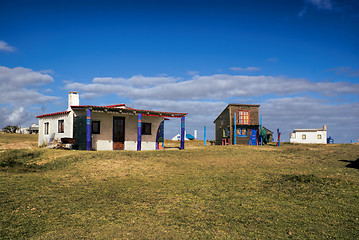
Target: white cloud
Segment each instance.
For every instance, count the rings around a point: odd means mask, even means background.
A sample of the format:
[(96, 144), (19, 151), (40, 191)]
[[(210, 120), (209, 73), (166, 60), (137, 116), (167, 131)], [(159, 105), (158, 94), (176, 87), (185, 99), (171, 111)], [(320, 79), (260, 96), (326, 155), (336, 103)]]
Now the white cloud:
[[(320, 99), (309, 97), (295, 97), (291, 98), (287, 97), (267, 100), (261, 103), (257, 102), (260, 106), (260, 113), (263, 117), (263, 125), (274, 132), (274, 137), (277, 138), (276, 129), (279, 128), (282, 134), (281, 141), (289, 141), (289, 135), (294, 129), (303, 128), (321, 128), (326, 124), (328, 129), (328, 134), (334, 138), (336, 142), (347, 142), (359, 136), (359, 125), (355, 124), (359, 115), (359, 103), (343, 104), (331, 104)], [(165, 100), (139, 99), (131, 102), (131, 107), (153, 110), (187, 112), (186, 123), (186, 128), (187, 132), (192, 133), (197, 129), (200, 139), (203, 139), (203, 126), (207, 125), (207, 139), (215, 139), (215, 131), (213, 121), (222, 111), (226, 107), (228, 103), (222, 101), (218, 102), (202, 101), (181, 101)], [(171, 121), (166, 121), (166, 138), (174, 137), (180, 130), (180, 121), (172, 118)]]
[(0, 104), (19, 104), (24, 106), (33, 104), (44, 103), (50, 101), (56, 100), (56, 97), (48, 96), (42, 94), (38, 92), (35, 88), (42, 85), (50, 83), (54, 81), (52, 77), (48, 75), (25, 68), (21, 67), (9, 68), (2, 66), (0, 66), (0, 87), (1, 91), (0, 98)]
[(5, 84), (9, 86), (10, 87), (20, 87), (28, 85), (36, 85), (50, 83), (54, 81), (52, 77), (50, 75), (41, 73), (42, 72), (36, 72), (30, 69), (21, 67), (9, 68), (2, 66), (0, 66), (0, 84)]
[(338, 142), (349, 142), (350, 139), (356, 139), (359, 135), (359, 125), (356, 124), (359, 114), (359, 103), (341, 104), (331, 104), (322, 100), (310, 97), (296, 97), (292, 98), (288, 98), (270, 99), (261, 104), (260, 110), (260, 114), (263, 115), (263, 125), (267, 127), (275, 133), (278, 127), (282, 133), (283, 139), (285, 141), (289, 141), (289, 133), (293, 131), (293, 129), (308, 128), (322, 128), (323, 125), (327, 125), (329, 135), (333, 137)]
[(80, 83), (67, 83), (65, 87), (68, 89), (75, 89), (84, 93), (110, 94), (114, 93), (129, 99), (136, 99), (140, 98), (153, 99), (192, 100), (209, 99), (222, 100), (231, 98), (262, 96), (268, 94), (285, 95), (306, 92), (315, 92), (324, 95), (353, 94), (359, 95), (359, 84), (355, 84), (344, 82), (337, 82), (333, 83), (325, 82), (314, 82), (304, 79), (296, 79), (284, 77), (262, 76), (229, 75), (223, 74), (216, 74), (208, 76), (194, 76), (189, 80), (185, 80), (174, 82), (172, 80), (162, 84), (158, 84), (148, 87), (147, 83), (143, 86), (138, 86), (139, 82), (134, 85), (131, 81), (118, 78), (109, 78), (98, 80), (99, 78), (94, 79), (92, 83), (88, 84)]
[[(296, 78), (265, 76), (256, 76), (216, 74), (207, 76), (194, 75), (188, 80), (180, 80), (174, 77), (165, 76), (167, 80), (162, 83), (154, 81), (149, 77), (142, 77), (142, 79), (151, 79), (150, 84), (146, 81), (142, 87), (139, 81), (135, 82), (129, 79), (119, 78), (97, 78), (89, 84), (79, 83), (67, 83), (65, 87), (72, 90), (80, 91), (81, 96), (92, 97), (108, 94), (117, 94), (128, 99), (128, 105), (135, 108), (164, 111), (187, 112), (186, 129), (192, 133), (195, 129), (199, 131), (199, 136), (203, 136), (203, 126), (207, 125), (209, 139), (214, 139), (214, 126), (213, 121), (230, 101), (241, 99), (240, 103), (256, 103), (262, 105), (260, 109), (264, 119), (264, 125), (274, 131), (279, 127), (282, 131), (284, 138), (288, 140), (289, 133), (295, 128), (320, 128), (323, 124), (327, 124), (333, 137), (342, 135), (338, 129), (350, 136), (355, 116), (358, 116), (358, 104), (352, 104), (332, 105), (319, 99), (307, 97), (291, 97), (296, 94), (310, 94), (315, 93), (319, 95), (332, 96), (352, 95), (359, 96), (359, 84), (344, 82), (313, 82), (306, 79)], [(166, 122), (166, 138), (178, 133), (180, 124), (177, 120)], [(273, 97), (273, 95), (278, 95), (278, 99), (262, 100), (269, 96)], [(340, 123), (344, 122), (345, 126)]]
[(28, 127), (35, 121), (35, 117), (34, 113), (28, 112), (25, 107), (19, 106), (15, 106), (13, 107), (6, 107), (0, 108), (0, 110), (2, 114), (0, 114), (0, 124), (1, 128), (10, 125), (15, 125)]
[(260, 68), (256, 67), (249, 67), (245, 68), (239, 67), (231, 67), (230, 70), (235, 71), (250, 72), (256, 71), (260, 71)]
[(307, 0), (305, 1), (320, 9), (325, 9), (329, 10), (333, 8), (333, 2), (330, 0)]
[[(26, 110), (25, 106), (33, 106), (37, 104), (47, 103), (59, 99), (56, 97), (44, 95), (39, 92), (39, 87), (54, 81), (51, 76), (22, 67), (8, 68), (0, 65), (0, 104), (8, 106), (2, 109), (0, 121), (0, 126), (12, 124), (22, 124), (35, 116)], [(49, 92), (46, 89), (45, 92)], [(10, 109), (9, 106), (13, 106)]]
[(98, 77), (93, 79), (94, 84), (95, 83), (106, 84), (121, 84), (142, 88), (149, 87), (161, 84), (164, 84), (173, 83), (181, 79), (179, 78), (169, 77), (165, 76), (151, 77), (147, 77), (140, 75), (136, 75), (129, 78), (120, 78), (102, 77)]
[(0, 51), (9, 52), (15, 52), (16, 50), (16, 48), (10, 45), (4, 41), (0, 40)]
[[(208, 126), (208, 130), (207, 135), (209, 139), (214, 139), (214, 128), (213, 121), (217, 116), (228, 104), (224, 102), (202, 101), (184, 101), (164, 100), (142, 99), (135, 99), (130, 104), (131, 107), (149, 110), (167, 111), (174, 112), (181, 112), (188, 113), (186, 120), (186, 131), (193, 134), (193, 131), (197, 129), (200, 139), (203, 139), (203, 131), (204, 125)], [(180, 129), (180, 121), (177, 119), (173, 119), (165, 122), (165, 132), (166, 138), (171, 138), (175, 135), (179, 133)]]

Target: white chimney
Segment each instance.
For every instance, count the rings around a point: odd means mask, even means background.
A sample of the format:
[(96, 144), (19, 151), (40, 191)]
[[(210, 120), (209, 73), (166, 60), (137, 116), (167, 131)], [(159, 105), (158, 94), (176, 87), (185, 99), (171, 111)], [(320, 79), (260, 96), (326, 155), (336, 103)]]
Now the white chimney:
[(197, 130), (194, 130), (194, 138), (197, 139)]
[(79, 96), (78, 92), (71, 91), (70, 93), (69, 91), (68, 100), (68, 109), (66, 110), (70, 111), (71, 110), (71, 106), (79, 106)]

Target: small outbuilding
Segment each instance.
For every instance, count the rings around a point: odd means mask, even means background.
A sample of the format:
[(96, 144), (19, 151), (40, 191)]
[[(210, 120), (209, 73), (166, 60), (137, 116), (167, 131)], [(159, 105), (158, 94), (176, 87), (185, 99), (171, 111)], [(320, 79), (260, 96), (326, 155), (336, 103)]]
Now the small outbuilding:
[(290, 143), (299, 143), (318, 144), (327, 144), (327, 128), (325, 124), (322, 129), (296, 129), (291, 133), (290, 134)]
[(181, 118), (181, 144), (180, 148), (184, 149), (185, 119), (186, 113), (154, 111), (130, 108), (124, 104), (111, 105), (107, 106), (79, 105), (79, 96), (78, 92), (70, 92), (68, 98), (68, 108), (66, 111), (47, 114), (36, 116), (39, 120), (39, 133), (38, 146), (47, 145), (55, 140), (72, 143), (75, 149), (86, 150), (151, 150), (160, 149), (164, 140), (164, 120), (167, 118)]

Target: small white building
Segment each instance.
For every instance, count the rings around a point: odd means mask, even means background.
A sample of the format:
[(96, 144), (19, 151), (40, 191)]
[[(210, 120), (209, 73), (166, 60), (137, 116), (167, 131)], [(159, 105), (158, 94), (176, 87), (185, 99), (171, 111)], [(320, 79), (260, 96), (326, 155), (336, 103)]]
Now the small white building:
[(38, 125), (34, 123), (33, 122), (29, 129), (29, 133), (32, 134), (38, 134), (39, 130), (39, 125)]
[[(74, 148), (82, 150), (152, 150), (159, 149), (159, 143), (164, 141), (164, 120), (167, 118), (181, 118), (181, 127), (184, 133), (184, 122), (186, 113), (164, 112), (136, 109), (125, 106), (125, 104), (121, 104), (105, 106), (79, 105), (79, 96), (78, 92), (70, 92), (68, 99), (68, 107), (67, 111), (53, 113), (36, 116), (39, 120), (39, 133), (38, 146), (47, 145), (54, 140), (59, 140), (73, 142)], [(181, 141), (181, 150), (185, 147)]]
[[(184, 141), (185, 139), (185, 141), (189, 140), (193, 140), (197, 138), (191, 135), (186, 132), (185, 133)], [(180, 141), (181, 139), (181, 134), (179, 133), (173, 137), (172, 140), (175, 141)], [(197, 135), (196, 129), (195, 131), (195, 136)]]
[(20, 127), (20, 128), (16, 130), (16, 133), (25, 134), (37, 134), (39, 130), (39, 126), (33, 123), (32, 124), (29, 128), (24, 127)]
[(290, 143), (299, 143), (318, 144), (327, 144), (327, 129), (325, 124), (322, 129), (294, 129), (294, 130), (290, 135)]
[(15, 132), (21, 134), (29, 134), (29, 128), (23, 127), (18, 128)]

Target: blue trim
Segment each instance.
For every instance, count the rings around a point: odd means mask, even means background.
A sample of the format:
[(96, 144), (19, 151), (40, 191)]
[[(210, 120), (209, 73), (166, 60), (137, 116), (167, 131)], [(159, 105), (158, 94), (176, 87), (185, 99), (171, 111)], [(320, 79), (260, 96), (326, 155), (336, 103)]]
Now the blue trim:
[(248, 130), (249, 129), (245, 128), (239, 128), (241, 132), (243, 131), (241, 130), (246, 129), (246, 135), (240, 135), (236, 134), (237, 137), (247, 137), (248, 135), (247, 136)]
[(86, 114), (87, 112), (86, 121), (86, 150), (90, 151), (92, 147), (91, 144), (92, 146), (91, 135), (92, 133), (91, 132), (92, 128), (91, 130), (91, 110), (89, 109), (87, 109)]
[(137, 151), (141, 151), (141, 143), (142, 127), (142, 120), (141, 122), (142, 118), (141, 120), (142, 115), (140, 112), (138, 115), (138, 127), (137, 142)]
[(185, 133), (185, 117), (181, 117), (181, 139), (180, 148), (181, 150), (184, 149), (184, 145)]
[(236, 113), (234, 113), (234, 136), (235, 136), (233, 140), (234, 145), (236, 145), (236, 141), (237, 137), (236, 138), (237, 132), (237, 126), (236, 121), (237, 123), (236, 117)]
[(206, 146), (206, 125), (204, 125), (204, 146)]

